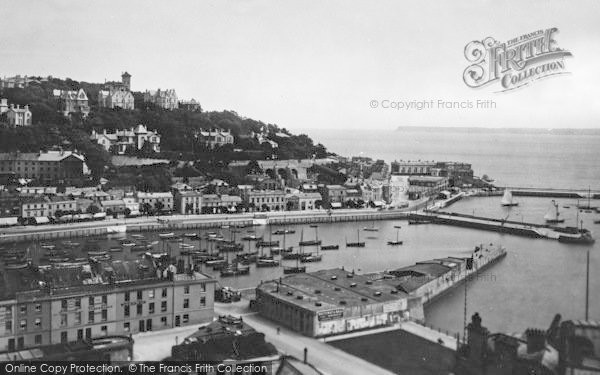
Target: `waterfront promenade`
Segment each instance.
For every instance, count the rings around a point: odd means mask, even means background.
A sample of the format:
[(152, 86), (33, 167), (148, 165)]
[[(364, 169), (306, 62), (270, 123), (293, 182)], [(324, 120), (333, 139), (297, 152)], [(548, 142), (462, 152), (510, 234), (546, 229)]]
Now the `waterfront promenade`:
[[(127, 218), (108, 218), (102, 221), (71, 223), (51, 224), (35, 226), (19, 226), (0, 229), (0, 243), (9, 243), (36, 240), (47, 240), (65, 238), (99, 236), (117, 232), (161, 231), (191, 229), (216, 228), (226, 225), (251, 225), (268, 223), (274, 225), (343, 222), (349, 221), (403, 219), (407, 218), (409, 210), (415, 210), (423, 207), (426, 200), (415, 201), (410, 207), (404, 209), (384, 210), (367, 208), (363, 209), (318, 210), (306, 211), (278, 211), (262, 213), (219, 214), (203, 215), (176, 215)], [(256, 219), (257, 214), (264, 215), (266, 219)]]

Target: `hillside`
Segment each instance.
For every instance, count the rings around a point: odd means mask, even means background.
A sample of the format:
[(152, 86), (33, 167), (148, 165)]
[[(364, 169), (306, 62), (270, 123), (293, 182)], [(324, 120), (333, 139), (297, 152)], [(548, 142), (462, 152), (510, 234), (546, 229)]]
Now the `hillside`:
[[(110, 156), (103, 148), (89, 140), (89, 136), (93, 129), (97, 131), (129, 128), (142, 123), (152, 130), (157, 130), (161, 135), (161, 153), (157, 154), (142, 150), (135, 154), (175, 160), (198, 160), (211, 164), (217, 163), (222, 166), (224, 162), (235, 159), (264, 159), (274, 157), (281, 159), (295, 159), (327, 156), (327, 149), (322, 145), (316, 144), (306, 135), (294, 135), (279, 126), (243, 117), (233, 111), (213, 112), (192, 112), (179, 109), (171, 111), (165, 110), (143, 102), (143, 92), (134, 92), (136, 110), (98, 108), (97, 94), (104, 84), (53, 78), (44, 82), (31, 84), (25, 88), (12, 88), (0, 90), (0, 98), (7, 98), (9, 103), (24, 105), (28, 104), (33, 116), (33, 126), (13, 129), (5, 127), (0, 128), (0, 152), (9, 152), (13, 151), (30, 152), (44, 150), (56, 145), (76, 149), (84, 153), (95, 177), (101, 177), (110, 165)], [(52, 96), (53, 89), (74, 90), (81, 88), (87, 93), (91, 110), (87, 119), (76, 114), (67, 119), (58, 111), (57, 101)], [(234, 143), (211, 151), (195, 142), (194, 133), (202, 129), (215, 129), (230, 130), (236, 139)], [(259, 132), (263, 128), (267, 129), (270, 139), (278, 143), (279, 147), (273, 150), (268, 143), (260, 144), (256, 139), (251, 137), (252, 132)], [(288, 135), (279, 138), (276, 133)]]

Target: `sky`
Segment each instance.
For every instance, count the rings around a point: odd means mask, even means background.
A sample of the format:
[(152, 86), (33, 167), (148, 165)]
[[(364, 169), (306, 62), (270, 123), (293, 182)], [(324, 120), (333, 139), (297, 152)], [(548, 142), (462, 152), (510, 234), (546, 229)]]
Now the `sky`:
[[(91, 82), (119, 79), (123, 70), (132, 74), (132, 90), (175, 88), (180, 99), (196, 98), (205, 110), (233, 110), (241, 115), (281, 126), (293, 131), (318, 128), (345, 129), (353, 128), (394, 129), (399, 126), (533, 127), (542, 128), (600, 128), (600, 2), (592, 0), (574, 2), (542, 0), (521, 1), (405, 1), (256, 0), (234, 1), (136, 1), (0, 0), (0, 77), (22, 74), (60, 77)], [(518, 90), (498, 93), (499, 85), (473, 89), (463, 83), (463, 72), (469, 64), (464, 55), (465, 46), (472, 41), (492, 37), (503, 42), (533, 31), (558, 27), (555, 39), (559, 47), (570, 51), (573, 57), (565, 59), (566, 74), (540, 80)], [(476, 104), (478, 100), (495, 102), (495, 108), (440, 108), (440, 102), (470, 102)], [(394, 102), (427, 101), (434, 100), (434, 106), (420, 110), (383, 108)]]

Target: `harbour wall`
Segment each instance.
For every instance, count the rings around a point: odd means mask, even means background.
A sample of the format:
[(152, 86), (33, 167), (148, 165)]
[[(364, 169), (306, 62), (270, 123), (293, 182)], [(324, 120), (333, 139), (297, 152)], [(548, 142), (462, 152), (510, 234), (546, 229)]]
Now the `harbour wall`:
[(10, 243), (32, 241), (42, 241), (83, 237), (95, 237), (117, 232), (110, 229), (117, 227), (123, 227), (122, 232), (133, 232), (170, 231), (192, 229), (210, 229), (230, 225), (248, 226), (269, 224), (274, 225), (327, 223), (402, 219), (408, 219), (409, 212), (397, 210), (370, 210), (360, 211), (356, 210), (332, 211), (319, 211), (283, 212), (266, 213), (264, 218), (256, 218), (251, 214), (217, 215), (179, 216), (156, 218), (142, 218), (137, 221), (128, 218), (128, 224), (121, 220), (109, 220), (105, 222), (97, 222), (79, 226), (71, 224), (48, 225), (41, 228), (27, 228), (22, 232), (12, 230), (0, 235), (0, 243)]

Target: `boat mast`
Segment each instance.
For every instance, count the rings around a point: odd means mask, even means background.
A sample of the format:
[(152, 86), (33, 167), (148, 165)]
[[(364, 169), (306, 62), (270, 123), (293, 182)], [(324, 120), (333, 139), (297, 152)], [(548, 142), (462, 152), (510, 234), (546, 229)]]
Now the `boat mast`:
[(585, 310), (585, 320), (587, 321), (589, 318), (589, 270), (590, 256), (590, 252), (588, 249), (587, 254), (586, 275), (586, 289)]

